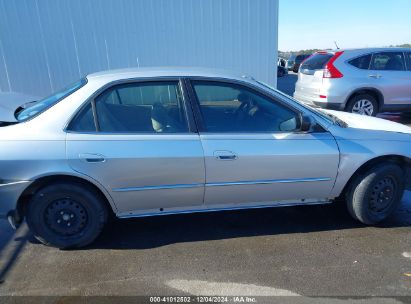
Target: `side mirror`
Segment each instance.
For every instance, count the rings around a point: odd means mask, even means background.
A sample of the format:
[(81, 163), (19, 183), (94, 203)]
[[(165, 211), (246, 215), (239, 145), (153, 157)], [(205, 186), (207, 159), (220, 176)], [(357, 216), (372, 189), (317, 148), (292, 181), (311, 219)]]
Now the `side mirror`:
[(301, 128), (300, 128), (302, 132), (308, 132), (310, 131), (313, 124), (313, 120), (312, 120), (311, 116), (306, 115), (302, 115), (301, 118)]

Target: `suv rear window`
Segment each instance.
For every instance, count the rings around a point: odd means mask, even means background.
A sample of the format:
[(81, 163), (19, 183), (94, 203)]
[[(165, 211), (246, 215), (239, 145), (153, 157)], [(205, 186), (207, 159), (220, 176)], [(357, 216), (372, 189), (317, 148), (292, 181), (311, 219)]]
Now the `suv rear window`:
[(308, 70), (308, 71), (324, 69), (329, 60), (333, 57), (333, 54), (329, 53), (316, 53), (305, 61), (301, 66), (301, 70), (304, 74), (304, 70)]
[(357, 68), (365, 70), (368, 70), (370, 65), (372, 55), (370, 54), (368, 54), (354, 59), (348, 62), (351, 65)]

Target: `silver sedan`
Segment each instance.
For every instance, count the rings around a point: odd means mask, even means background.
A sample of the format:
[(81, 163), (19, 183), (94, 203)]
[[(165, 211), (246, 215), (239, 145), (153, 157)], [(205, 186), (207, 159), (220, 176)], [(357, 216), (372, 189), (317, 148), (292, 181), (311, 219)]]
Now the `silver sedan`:
[(353, 217), (366, 224), (375, 224), (387, 218), (397, 206), (409, 182), (411, 159), (411, 128), (395, 123), (354, 114), (316, 109), (300, 103), (251, 77), (234, 76), (206, 69), (152, 69), (110, 71), (92, 74), (59, 92), (15, 113), (16, 120), (5, 123), (0, 129), (0, 211), (15, 227), (25, 219), (34, 235), (43, 243), (62, 248), (85, 246), (96, 239), (110, 215), (125, 218), (182, 213), (331, 203), (344, 201)]

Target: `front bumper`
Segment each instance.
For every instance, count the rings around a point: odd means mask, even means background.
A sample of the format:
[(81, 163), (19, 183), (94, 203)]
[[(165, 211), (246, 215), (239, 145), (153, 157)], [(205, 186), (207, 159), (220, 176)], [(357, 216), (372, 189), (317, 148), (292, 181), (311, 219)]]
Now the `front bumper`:
[(9, 214), (13, 213), (16, 209), (18, 200), (23, 192), (28, 186), (32, 182), (28, 181), (0, 181), (0, 218), (6, 218)]

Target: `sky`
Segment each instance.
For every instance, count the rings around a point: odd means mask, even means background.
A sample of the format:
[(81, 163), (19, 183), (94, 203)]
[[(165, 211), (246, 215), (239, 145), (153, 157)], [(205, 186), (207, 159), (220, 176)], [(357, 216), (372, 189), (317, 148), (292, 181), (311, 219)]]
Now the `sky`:
[(335, 48), (334, 40), (340, 48), (373, 47), (395, 45), (411, 43), (411, 0), (280, 0), (279, 21), (279, 51), (295, 51), (305, 49), (318, 49)]

